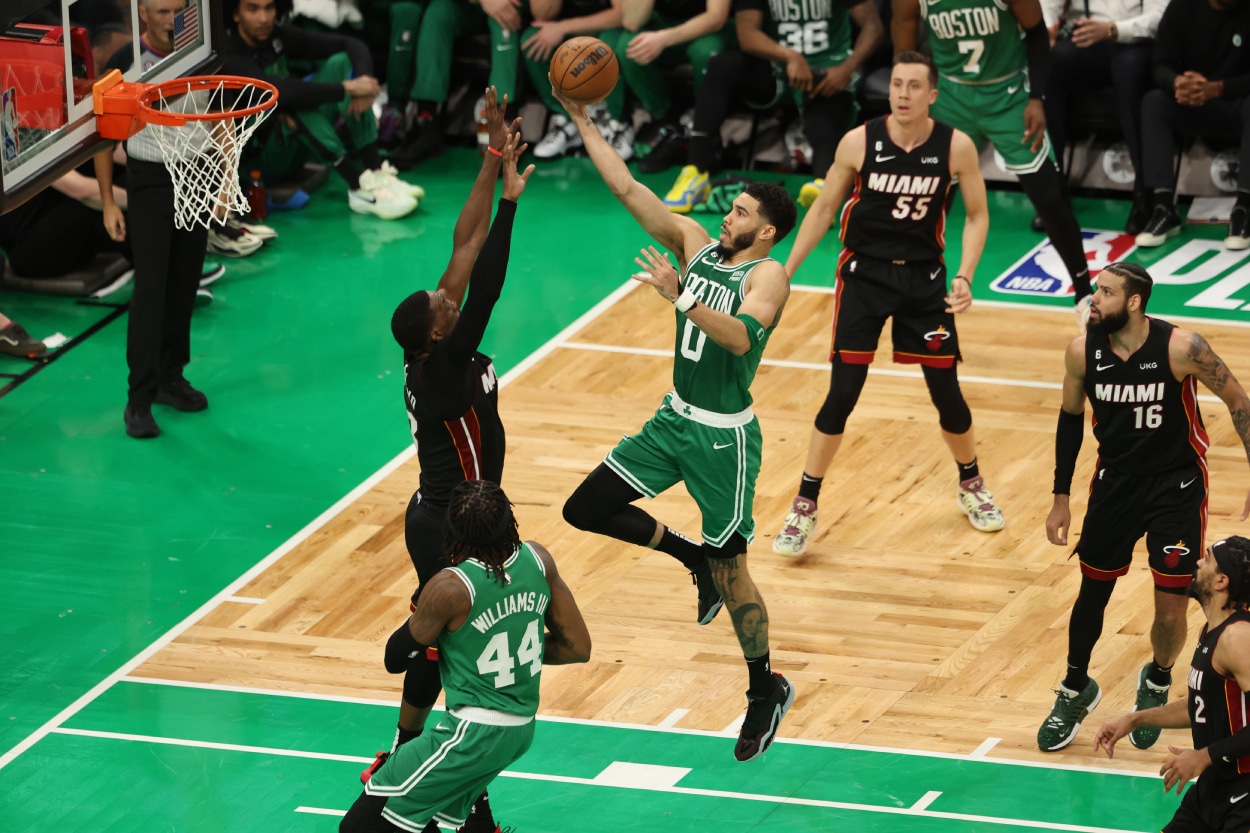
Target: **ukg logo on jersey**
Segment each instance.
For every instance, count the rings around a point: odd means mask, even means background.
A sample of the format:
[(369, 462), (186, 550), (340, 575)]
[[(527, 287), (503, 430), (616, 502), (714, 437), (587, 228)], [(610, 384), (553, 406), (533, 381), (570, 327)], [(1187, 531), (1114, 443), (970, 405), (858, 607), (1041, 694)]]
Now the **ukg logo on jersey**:
[[(1045, 297), (1064, 297), (1073, 293), (1071, 279), (1062, 261), (1050, 242), (1046, 240), (1032, 249), (1009, 269), (991, 283), (991, 288), (1001, 293)], [(1082, 230), (1083, 241), (1092, 281), (1107, 264), (1124, 259), (1135, 249), (1135, 237), (1121, 232)]]

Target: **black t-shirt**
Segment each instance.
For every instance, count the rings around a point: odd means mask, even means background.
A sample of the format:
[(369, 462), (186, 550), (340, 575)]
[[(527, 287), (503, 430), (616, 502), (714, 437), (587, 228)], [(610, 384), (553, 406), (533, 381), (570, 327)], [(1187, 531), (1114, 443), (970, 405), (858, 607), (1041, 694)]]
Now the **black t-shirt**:
[(345, 92), (341, 84), (307, 81), (298, 76), (292, 76), (289, 61), (320, 61), (340, 52), (347, 53), (356, 76), (374, 74), (372, 59), (367, 46), (359, 39), (335, 33), (316, 33), (289, 26), (276, 26), (269, 40), (252, 47), (242, 38), (235, 27), (227, 27), (222, 52), (223, 74), (262, 79), (271, 83), (278, 89), (278, 108), (291, 111), (307, 110), (324, 104), (344, 100)]
[(654, 12), (671, 19), (681, 21), (687, 21), (707, 11), (707, 0), (655, 0), (654, 7)]
[(1171, 0), (1161, 17), (1155, 42), (1154, 75), (1157, 84), (1171, 94), (1175, 76), (1194, 70), (1211, 81), (1224, 80), (1224, 98), (1235, 99), (1250, 95), (1250, 3), (1242, 2), (1230, 10), (1220, 11), (1212, 8), (1208, 0)]

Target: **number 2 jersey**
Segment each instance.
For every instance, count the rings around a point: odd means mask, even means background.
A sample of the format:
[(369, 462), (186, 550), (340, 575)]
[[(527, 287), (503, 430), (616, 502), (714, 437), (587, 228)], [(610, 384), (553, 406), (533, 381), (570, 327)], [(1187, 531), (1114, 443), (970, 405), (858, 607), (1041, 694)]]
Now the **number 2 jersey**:
[(464, 624), (454, 632), (444, 632), (439, 639), (439, 660), (441, 677), (449, 711), (469, 707), (483, 708), (523, 717), (532, 717), (538, 709), (540, 676), (545, 643), (545, 614), (550, 602), (550, 590), (541, 558), (524, 542), (505, 564), (504, 581), (487, 572), (485, 564), (471, 558), (447, 569), (463, 582), (471, 595), (471, 608)]
[[(1194, 653), (1188, 679), (1188, 707), (1194, 749), (1204, 749), (1214, 743), (1232, 736), (1247, 725), (1247, 716), (1250, 711), (1250, 696), (1242, 691), (1236, 679), (1223, 677), (1214, 670), (1212, 663), (1218, 641), (1224, 630), (1234, 622), (1250, 622), (1250, 612), (1236, 611), (1214, 629), (1204, 626)], [(1215, 761), (1215, 765), (1206, 772), (1215, 774), (1222, 780), (1238, 775), (1250, 774), (1250, 756), (1232, 760)]]
[(890, 139), (887, 128), (888, 115), (867, 121), (865, 155), (850, 196), (841, 213), (841, 237), (844, 247), (855, 253), (886, 261), (941, 261), (944, 253), (946, 218), (951, 189), (950, 157), (953, 128), (935, 120), (929, 139), (908, 153)]
[(1004, 0), (920, 0), (920, 10), (929, 32), (929, 41), (934, 62), (941, 77), (961, 84), (984, 85), (1002, 82), (1024, 73), (1028, 67), (1019, 24)]
[(1098, 442), (1099, 466), (1130, 475), (1156, 474), (1182, 468), (1202, 460), (1209, 443), (1198, 407), (1196, 381), (1191, 375), (1177, 382), (1170, 367), (1168, 348), (1174, 325), (1156, 318), (1148, 318), (1150, 329), (1145, 343), (1125, 361), (1112, 352), (1108, 336), (1091, 331), (1085, 338), (1085, 392), (1092, 406), (1094, 435)]

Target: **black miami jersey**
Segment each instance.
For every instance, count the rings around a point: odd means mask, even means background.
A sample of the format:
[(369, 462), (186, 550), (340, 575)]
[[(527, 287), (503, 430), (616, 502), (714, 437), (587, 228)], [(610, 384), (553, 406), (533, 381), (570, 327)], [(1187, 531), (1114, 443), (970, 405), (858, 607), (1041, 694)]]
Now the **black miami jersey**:
[[(1236, 611), (1214, 629), (1204, 627), (1194, 653), (1188, 679), (1188, 708), (1194, 749), (1204, 749), (1217, 742), (1229, 738), (1247, 725), (1250, 712), (1250, 696), (1242, 691), (1236, 679), (1224, 677), (1214, 670), (1212, 663), (1218, 641), (1225, 628), (1236, 622), (1250, 622), (1250, 612)], [(1207, 772), (1216, 773), (1222, 779), (1250, 773), (1250, 757), (1243, 757), (1233, 760), (1214, 761), (1215, 766)]]
[(1085, 392), (1092, 405), (1094, 435), (1098, 442), (1099, 466), (1130, 475), (1156, 474), (1182, 468), (1202, 460), (1209, 443), (1197, 402), (1196, 378), (1189, 376), (1177, 382), (1170, 365), (1168, 347), (1174, 325), (1156, 318), (1149, 318), (1149, 334), (1144, 344), (1125, 361), (1112, 352), (1108, 336), (1090, 332), (1085, 341)]
[(408, 415), (420, 466), (420, 495), (426, 501), (445, 506), (455, 487), (465, 480), (486, 480), (497, 483), (501, 482), (505, 448), (505, 433), (498, 409), (498, 382), (491, 358), (480, 352), (474, 352), (470, 367), (454, 379), (429, 379), (426, 371), (427, 357), (409, 358), (405, 366), (406, 382), (404, 392)]
[(935, 120), (929, 139), (908, 153), (889, 139), (886, 116), (867, 121), (865, 155), (850, 196), (841, 213), (841, 238), (845, 249), (885, 261), (941, 261), (944, 255), (946, 216), (949, 206), (952, 180), (950, 166), (953, 128)]

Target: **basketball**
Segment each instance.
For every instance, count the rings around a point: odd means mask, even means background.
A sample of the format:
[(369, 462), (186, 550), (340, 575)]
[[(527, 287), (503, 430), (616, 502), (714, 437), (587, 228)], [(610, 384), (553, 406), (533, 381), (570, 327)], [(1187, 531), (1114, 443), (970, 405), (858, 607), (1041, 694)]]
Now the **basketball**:
[(561, 96), (580, 104), (590, 104), (602, 100), (614, 89), (619, 76), (619, 62), (610, 47), (599, 39), (588, 36), (579, 36), (567, 40), (556, 49), (550, 61), (550, 72), (554, 87)]

